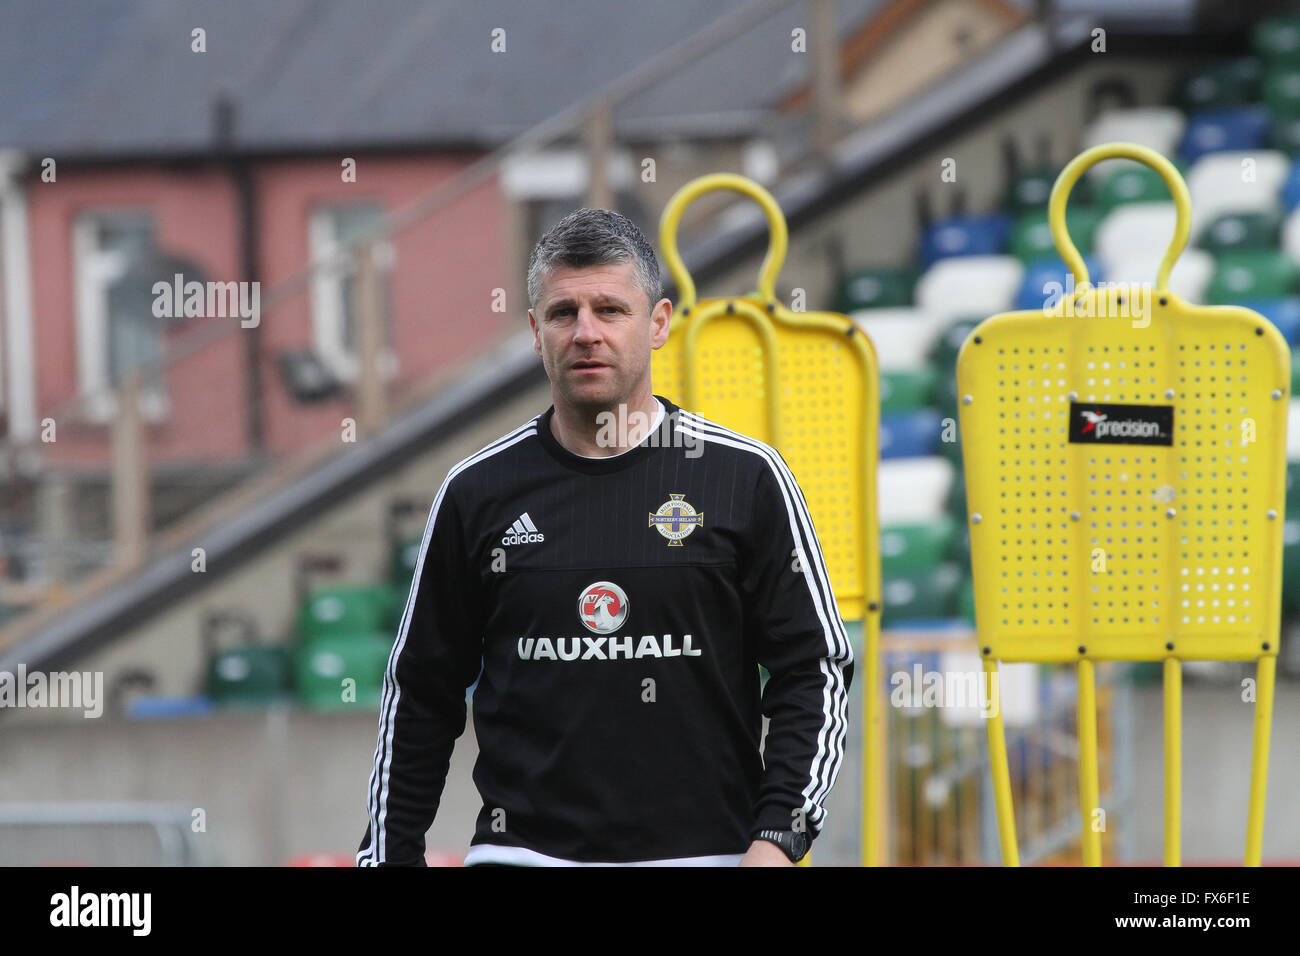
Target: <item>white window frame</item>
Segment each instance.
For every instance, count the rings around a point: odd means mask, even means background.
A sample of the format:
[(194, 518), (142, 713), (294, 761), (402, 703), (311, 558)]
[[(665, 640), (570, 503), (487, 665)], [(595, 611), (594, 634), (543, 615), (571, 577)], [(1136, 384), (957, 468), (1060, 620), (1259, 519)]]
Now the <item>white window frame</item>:
[[(153, 215), (149, 210), (116, 208), (109, 210), (89, 210), (76, 214), (72, 224), (72, 236), (78, 388), (85, 417), (95, 424), (108, 424), (118, 413), (117, 395), (110, 385), (107, 348), (108, 332), (107, 288), (128, 269), (129, 262), (119, 252), (102, 250), (97, 247), (96, 229), (102, 220), (116, 216)], [(140, 412), (147, 422), (159, 422), (168, 418), (170, 403), (165, 392), (147, 380), (140, 401)]]
[[(310, 284), (310, 295), (313, 341), (323, 363), (341, 382), (354, 383), (360, 372), (360, 356), (347, 351), (344, 340), (344, 320), (350, 305), (344, 301), (344, 279), (351, 267), (349, 258), (344, 252), (345, 246), (336, 235), (333, 212), (352, 204), (331, 202), (318, 205), (310, 213), (308, 224), (309, 256), (314, 268)], [(389, 282), (396, 255), (391, 242), (381, 241), (375, 244), (376, 275), (381, 284)], [(400, 369), (398, 357), (392, 346), (383, 343), (379, 357), (379, 371), (384, 382), (395, 379)], [(381, 315), (381, 322), (385, 327), (390, 317)]]

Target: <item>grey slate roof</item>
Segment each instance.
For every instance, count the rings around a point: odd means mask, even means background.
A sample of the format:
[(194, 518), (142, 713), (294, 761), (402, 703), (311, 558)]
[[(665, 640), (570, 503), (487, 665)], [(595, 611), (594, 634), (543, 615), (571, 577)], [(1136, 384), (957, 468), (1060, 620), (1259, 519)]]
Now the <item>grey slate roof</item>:
[[(495, 145), (563, 109), (688, 34), (745, 5), (748, 0), (0, 0), (0, 148), (17, 148), (34, 154), (84, 158), (207, 153), (213, 144), (213, 104), (220, 91), (228, 91), (237, 105), (236, 146), (240, 149), (295, 152), (352, 144), (419, 147)], [(682, 130), (745, 131), (764, 107), (806, 76), (811, 56), (790, 53), (790, 30), (810, 26), (806, 5), (797, 1), (697, 64), (629, 101), (615, 115), (624, 136), (646, 121), (676, 123)], [(841, 36), (860, 24), (884, 0), (838, 0)], [(206, 30), (207, 53), (191, 53), (190, 32), (199, 25)], [(506, 52), (490, 52), (491, 33), (496, 26), (506, 30)]]

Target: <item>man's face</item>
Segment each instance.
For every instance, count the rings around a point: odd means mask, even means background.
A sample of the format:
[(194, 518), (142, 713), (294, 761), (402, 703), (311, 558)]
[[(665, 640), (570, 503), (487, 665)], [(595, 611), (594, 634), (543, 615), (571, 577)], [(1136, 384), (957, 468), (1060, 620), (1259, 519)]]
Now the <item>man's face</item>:
[(652, 307), (635, 278), (634, 264), (628, 262), (577, 269), (558, 266), (545, 284), (535, 310), (529, 310), (530, 325), (534, 332), (534, 349), (542, 360), (558, 401), (580, 409), (608, 409), (629, 401), (649, 379), (651, 350), (662, 347), (667, 338), (672, 305), (664, 298)]

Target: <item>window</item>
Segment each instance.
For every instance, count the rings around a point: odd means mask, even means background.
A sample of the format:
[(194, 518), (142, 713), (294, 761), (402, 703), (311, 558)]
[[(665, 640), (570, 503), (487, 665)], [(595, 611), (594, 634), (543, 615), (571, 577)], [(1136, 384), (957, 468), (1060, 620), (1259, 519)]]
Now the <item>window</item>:
[[(311, 284), (312, 323), (316, 346), (323, 362), (339, 379), (351, 382), (358, 376), (360, 365), (360, 334), (353, 300), (356, 275), (350, 256), (338, 256), (346, 245), (372, 229), (384, 213), (376, 202), (322, 206), (313, 211), (309, 223), (309, 250), (313, 262), (335, 262), (332, 266), (315, 272)], [(391, 244), (382, 242), (376, 246), (376, 261), (382, 331), (379, 367), (384, 379), (392, 379), (398, 372), (397, 356), (393, 350), (390, 281), (393, 254)]]
[[(123, 211), (81, 213), (73, 222), (73, 262), (79, 387), (88, 419), (106, 423), (116, 412), (117, 398), (113, 390), (134, 365), (157, 360), (163, 354), (163, 324), (151, 314), (149, 290), (132, 288), (144, 279), (137, 267), (153, 256), (156, 250), (153, 216), (145, 211)], [(147, 373), (140, 409), (148, 420), (158, 420), (166, 416), (168, 406), (162, 368), (154, 368)]]

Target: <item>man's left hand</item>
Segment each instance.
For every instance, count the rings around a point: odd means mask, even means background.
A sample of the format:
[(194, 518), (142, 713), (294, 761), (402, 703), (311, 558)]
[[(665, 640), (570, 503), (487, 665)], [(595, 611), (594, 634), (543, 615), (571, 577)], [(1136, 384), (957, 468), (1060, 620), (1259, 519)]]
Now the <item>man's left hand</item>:
[(738, 866), (795, 866), (781, 848), (766, 840), (755, 840), (740, 862)]

